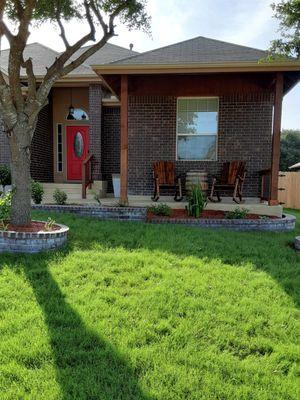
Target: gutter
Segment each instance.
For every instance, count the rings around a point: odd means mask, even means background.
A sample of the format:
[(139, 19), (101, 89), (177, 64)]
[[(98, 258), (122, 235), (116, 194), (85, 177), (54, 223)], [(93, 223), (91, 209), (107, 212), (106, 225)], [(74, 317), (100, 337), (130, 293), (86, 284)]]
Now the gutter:
[(169, 73), (167, 74), (186, 73), (202, 73), (229, 72), (281, 72), (296, 71), (300, 72), (300, 61), (296, 61), (271, 62), (248, 62), (204, 63), (171, 64), (111, 64), (91, 65), (91, 67), (98, 75), (112, 74), (160, 74)]

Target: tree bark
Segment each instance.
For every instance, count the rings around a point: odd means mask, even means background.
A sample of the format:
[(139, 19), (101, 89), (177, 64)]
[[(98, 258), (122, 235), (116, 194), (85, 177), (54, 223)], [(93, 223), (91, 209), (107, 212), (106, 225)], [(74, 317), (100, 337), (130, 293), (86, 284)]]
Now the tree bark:
[(31, 156), (30, 152), (31, 142), (31, 134), (30, 129), (27, 124), (19, 124), (14, 128), (10, 137), (11, 165), (12, 182), (13, 192), (11, 216), (11, 223), (18, 226), (29, 224), (31, 220), (31, 187), (30, 164)]

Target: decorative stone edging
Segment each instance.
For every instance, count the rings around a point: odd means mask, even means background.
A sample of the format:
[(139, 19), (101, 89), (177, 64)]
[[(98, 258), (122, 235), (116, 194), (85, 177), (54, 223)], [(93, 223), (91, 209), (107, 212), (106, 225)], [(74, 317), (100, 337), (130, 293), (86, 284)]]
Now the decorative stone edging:
[[(148, 221), (149, 223), (160, 224), (177, 224), (207, 228), (220, 228), (241, 231), (276, 231), (280, 232), (285, 231), (292, 231), (295, 227), (296, 217), (287, 214), (282, 218), (272, 218), (249, 220), (251, 219), (192, 219), (188, 218), (176, 219), (168, 219), (161, 217), (157, 217), (154, 219)], [(52, 212), (67, 212), (86, 217), (93, 217), (104, 220), (127, 220), (142, 221), (147, 222), (147, 207), (114, 207), (94, 205), (85, 205), (81, 206), (77, 205), (50, 205), (33, 205), (32, 208), (36, 210), (40, 210)]]
[[(69, 229), (67, 226), (55, 223), (55, 225), (60, 227), (60, 229), (52, 231), (28, 232), (4, 231), (0, 231), (0, 252), (23, 253), (37, 253), (41, 251), (55, 249), (62, 246), (66, 242)], [(44, 222), (42, 221), (36, 221), (39, 222)]]
[(295, 239), (294, 243), (295, 247), (296, 250), (300, 251), (300, 236), (297, 236)]
[(75, 205), (45, 205), (33, 205), (32, 208), (36, 210), (40, 210), (52, 212), (56, 212), (63, 213), (67, 212), (86, 217), (93, 217), (105, 220), (126, 220), (145, 221), (147, 214), (147, 209), (144, 207), (113, 207), (94, 205), (81, 205), (83, 206)]
[(279, 232), (290, 231), (295, 228), (296, 217), (292, 216), (294, 215), (285, 214), (283, 218), (273, 219), (252, 219), (254, 220), (246, 219), (187, 219), (167, 219), (158, 217), (149, 221), (151, 223), (179, 224), (194, 226), (205, 228), (220, 228), (233, 230), (240, 231), (274, 231)]

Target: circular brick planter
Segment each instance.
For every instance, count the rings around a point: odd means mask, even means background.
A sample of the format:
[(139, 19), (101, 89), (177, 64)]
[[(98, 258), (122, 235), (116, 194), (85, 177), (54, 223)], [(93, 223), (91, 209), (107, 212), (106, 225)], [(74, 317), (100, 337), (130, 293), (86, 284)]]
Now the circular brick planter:
[(292, 215), (285, 214), (282, 218), (266, 219), (262, 218), (262, 219), (216, 219), (211, 218), (205, 219), (206, 218), (194, 219), (185, 218), (179, 219), (175, 219), (160, 218), (158, 217), (149, 221), (151, 223), (183, 224), (184, 225), (195, 226), (203, 228), (220, 228), (233, 230), (240, 231), (263, 231), (284, 232), (293, 230), (295, 227), (296, 218)]
[(48, 250), (53, 250), (58, 248), (65, 244), (67, 240), (67, 234), (69, 230), (67, 226), (55, 223), (55, 225), (59, 227), (59, 229), (51, 231), (27, 232), (5, 231), (0, 231), (0, 253), (4, 252), (17, 253), (37, 253), (41, 251)]
[(294, 243), (295, 247), (296, 250), (300, 251), (300, 236), (297, 236), (295, 239)]

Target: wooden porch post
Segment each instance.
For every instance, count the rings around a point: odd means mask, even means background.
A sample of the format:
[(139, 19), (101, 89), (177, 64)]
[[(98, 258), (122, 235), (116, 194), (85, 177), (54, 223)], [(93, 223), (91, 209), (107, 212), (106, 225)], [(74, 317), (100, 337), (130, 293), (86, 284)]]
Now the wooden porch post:
[(120, 201), (123, 203), (128, 203), (128, 75), (121, 75), (121, 112), (120, 116), (121, 120), (121, 128), (120, 147), (121, 151), (120, 158)]
[(274, 103), (273, 124), (272, 147), (271, 175), (270, 182), (270, 190), (269, 205), (278, 205), (278, 185), (279, 173), (280, 151), (280, 145), (281, 123), (282, 108), (283, 90), (283, 73), (276, 73), (275, 94)]

